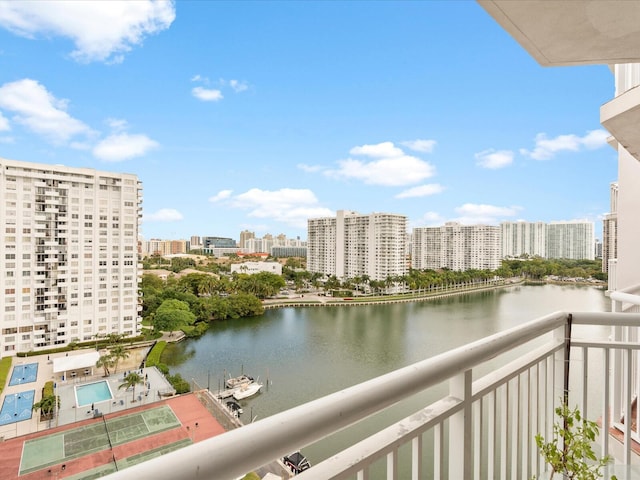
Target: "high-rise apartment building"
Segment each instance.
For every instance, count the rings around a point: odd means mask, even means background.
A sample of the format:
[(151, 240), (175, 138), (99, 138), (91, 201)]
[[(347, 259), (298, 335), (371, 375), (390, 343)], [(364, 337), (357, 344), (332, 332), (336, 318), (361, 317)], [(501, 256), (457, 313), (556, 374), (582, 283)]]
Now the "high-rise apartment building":
[(619, 187), (617, 182), (615, 182), (610, 184), (610, 213), (604, 216), (603, 223), (602, 259), (602, 272), (609, 273), (609, 261), (617, 259), (618, 255), (617, 247), (618, 227), (618, 215), (617, 211), (618, 195), (618, 191)]
[(486, 270), (494, 270), (499, 268), (501, 263), (500, 251), (501, 247), (500, 238), (500, 226), (478, 225), (467, 226), (454, 222), (448, 222), (444, 226), (415, 228), (413, 232), (412, 267), (417, 270), (446, 268), (456, 271), (462, 271), (471, 269)]
[(595, 258), (594, 249), (594, 226), (593, 222), (587, 222), (576, 220), (567, 222), (552, 222), (547, 225), (547, 235), (546, 239), (547, 249), (546, 258), (551, 259), (585, 259), (592, 260)]
[(92, 169), (66, 167), (0, 159), (0, 189), (3, 199), (0, 203), (0, 252), (3, 262), (0, 278), (0, 312), (0, 356), (13, 355), (18, 352), (44, 349), (78, 340), (91, 340), (97, 334), (117, 334), (134, 335), (139, 332), (138, 278), (138, 232), (141, 215), (142, 185), (135, 175), (96, 171)]
[(406, 253), (405, 249), (407, 217), (402, 215), (383, 213), (361, 214), (351, 211), (339, 210), (335, 217), (308, 219), (307, 254), (307, 268), (310, 272), (334, 275), (341, 279), (368, 276), (370, 280), (384, 280), (390, 277), (407, 275)]
[(200, 236), (191, 236), (189, 248), (201, 248), (201, 240)]
[(542, 222), (503, 222), (500, 224), (501, 234), (501, 258), (515, 258), (523, 256), (523, 255), (545, 257), (546, 253), (546, 224)]
[(255, 232), (252, 232), (248, 230), (243, 230), (240, 234), (239, 244), (238, 244), (241, 249), (243, 249), (247, 248), (246, 242), (251, 239), (255, 238)]

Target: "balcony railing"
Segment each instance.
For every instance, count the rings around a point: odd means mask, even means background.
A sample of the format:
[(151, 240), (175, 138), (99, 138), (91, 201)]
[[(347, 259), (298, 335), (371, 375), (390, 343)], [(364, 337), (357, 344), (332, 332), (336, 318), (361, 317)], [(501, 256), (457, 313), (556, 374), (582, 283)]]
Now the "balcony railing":
[[(640, 421), (630, 419), (636, 395), (638, 342), (632, 337), (640, 323), (640, 313), (607, 313), (557, 312), (327, 396), (113, 474), (108, 478), (201, 479), (234, 479), (380, 412), (410, 396), (448, 384), (449, 394), (296, 476), (301, 480), (355, 479), (384, 478), (389, 479), (516, 479), (547, 478), (546, 467), (537, 451), (534, 438), (539, 432), (547, 439), (552, 438), (555, 408), (567, 397), (570, 408), (577, 406), (586, 418), (598, 421), (601, 426), (596, 448), (598, 455), (612, 454), (616, 460), (606, 475), (615, 471), (619, 479), (634, 478), (632, 444)], [(617, 428), (618, 435), (610, 435)]]

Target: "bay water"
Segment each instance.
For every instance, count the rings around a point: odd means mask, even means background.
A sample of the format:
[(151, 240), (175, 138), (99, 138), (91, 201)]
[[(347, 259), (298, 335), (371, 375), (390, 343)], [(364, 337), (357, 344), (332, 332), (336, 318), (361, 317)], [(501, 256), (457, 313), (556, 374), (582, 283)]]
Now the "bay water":
[[(532, 286), (519, 285), (487, 291), (467, 293), (443, 299), (394, 304), (342, 307), (322, 307), (288, 308), (269, 310), (259, 317), (214, 323), (202, 337), (169, 346), (163, 358), (173, 373), (179, 373), (186, 379), (214, 392), (224, 387), (224, 379), (244, 373), (265, 384), (261, 393), (241, 402), (245, 411), (241, 418), (245, 423), (266, 417), (506, 329), (519, 325), (556, 311), (611, 311), (610, 301), (599, 287), (548, 284)], [(446, 385), (426, 393), (414, 396), (360, 424), (303, 449), (303, 453), (315, 464), (380, 429), (418, 410), (446, 394)]]

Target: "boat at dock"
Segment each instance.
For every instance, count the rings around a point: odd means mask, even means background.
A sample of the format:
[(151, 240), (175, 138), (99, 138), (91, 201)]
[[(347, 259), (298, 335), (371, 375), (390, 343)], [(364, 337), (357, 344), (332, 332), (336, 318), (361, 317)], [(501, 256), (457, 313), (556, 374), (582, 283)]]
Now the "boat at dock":
[(243, 374), (239, 376), (227, 379), (225, 383), (225, 387), (229, 389), (233, 389), (245, 385), (252, 383), (254, 380), (254, 378)]
[(236, 417), (243, 413), (243, 410), (241, 406), (237, 402), (233, 401), (228, 401), (227, 400), (226, 405), (229, 411)]
[(234, 399), (239, 400), (250, 397), (258, 393), (262, 387), (262, 384), (258, 383), (250, 383), (240, 387), (234, 391), (233, 396)]

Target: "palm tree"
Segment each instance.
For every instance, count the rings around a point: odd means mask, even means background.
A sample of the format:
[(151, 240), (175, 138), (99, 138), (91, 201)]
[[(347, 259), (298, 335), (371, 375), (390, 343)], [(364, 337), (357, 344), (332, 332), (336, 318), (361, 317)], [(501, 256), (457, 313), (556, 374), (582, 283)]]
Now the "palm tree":
[(111, 355), (110, 354), (106, 354), (101, 356), (100, 356), (97, 362), (96, 363), (96, 367), (99, 368), (103, 368), (104, 372), (104, 377), (108, 377), (110, 374), (109, 368), (113, 366), (114, 365), (114, 361)]
[(210, 275), (205, 275), (199, 282), (197, 286), (198, 295), (203, 296), (210, 296), (215, 292), (218, 287), (219, 282), (216, 278)]
[(49, 395), (44, 397), (38, 402), (32, 405), (32, 410), (40, 410), (41, 417), (51, 419), (55, 410), (59, 410), (61, 405), (60, 404), (60, 397), (55, 395)]
[(109, 344), (116, 344), (122, 340), (125, 336), (124, 334), (110, 333), (106, 336), (107, 340), (108, 338)]
[(117, 367), (120, 360), (123, 360), (129, 357), (129, 352), (125, 350), (123, 346), (117, 345), (110, 349), (110, 355), (113, 361), (114, 373), (117, 373)]
[(132, 402), (135, 402), (135, 385), (144, 385), (144, 378), (137, 373), (133, 372), (127, 375), (124, 379), (123, 383), (120, 384), (118, 388), (120, 389), (123, 388), (128, 389), (129, 387), (133, 387), (133, 391)]

